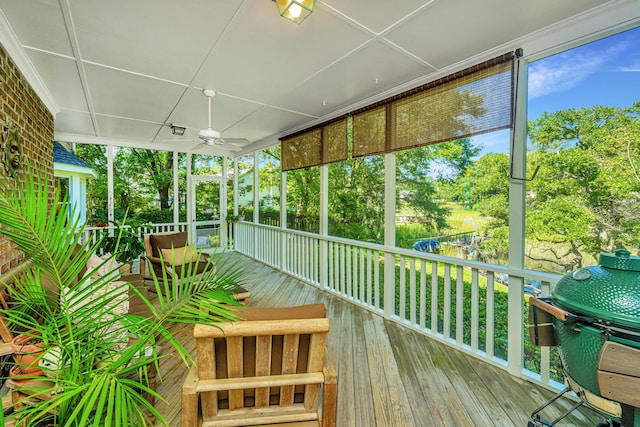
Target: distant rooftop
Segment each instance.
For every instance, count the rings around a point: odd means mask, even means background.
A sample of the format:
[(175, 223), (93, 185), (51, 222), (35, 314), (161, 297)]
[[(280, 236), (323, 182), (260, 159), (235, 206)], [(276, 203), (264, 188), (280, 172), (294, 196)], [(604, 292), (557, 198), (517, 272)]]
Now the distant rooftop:
[(65, 164), (84, 168), (93, 169), (93, 167), (70, 152), (58, 141), (54, 141), (54, 163)]

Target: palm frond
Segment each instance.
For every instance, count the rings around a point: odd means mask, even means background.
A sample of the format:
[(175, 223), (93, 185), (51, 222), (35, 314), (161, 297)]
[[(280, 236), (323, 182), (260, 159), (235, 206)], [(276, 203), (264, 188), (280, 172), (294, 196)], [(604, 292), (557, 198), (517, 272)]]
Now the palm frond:
[[(157, 308), (130, 283), (115, 284), (108, 275), (93, 278), (99, 267), (79, 278), (81, 272), (100, 243), (81, 243), (84, 226), (78, 222), (76, 214), (68, 217), (64, 210), (54, 211), (54, 199), (48, 190), (48, 181), (36, 172), (27, 170), (21, 185), (7, 177), (0, 177), (0, 234), (8, 236), (32, 263), (16, 283), (13, 295), (15, 301), (9, 310), (1, 310), (17, 328), (28, 328), (48, 337), (48, 342), (58, 348), (58, 369), (46, 371), (55, 376), (49, 388), (25, 384), (36, 395), (47, 393), (52, 397), (30, 404), (18, 417), (31, 422), (55, 416), (55, 424), (69, 427), (151, 425), (151, 418), (164, 425), (168, 424), (142, 394), (159, 395), (151, 390), (149, 374), (151, 368), (158, 370), (160, 360), (165, 356), (156, 350), (156, 337), (163, 337), (187, 365), (192, 362), (191, 355), (170, 332), (166, 325), (172, 322), (195, 324), (237, 319), (237, 303), (230, 295), (241, 282), (242, 270), (221, 252), (211, 255), (204, 273), (198, 275), (195, 268), (184, 268), (175, 282), (170, 284), (167, 271), (164, 267), (160, 278), (153, 276), (158, 300)], [(114, 301), (126, 300), (131, 293), (148, 307), (152, 315), (144, 318), (116, 311)], [(123, 349), (118, 346), (118, 338), (129, 344)], [(44, 290), (43, 283), (49, 283), (48, 291)]]

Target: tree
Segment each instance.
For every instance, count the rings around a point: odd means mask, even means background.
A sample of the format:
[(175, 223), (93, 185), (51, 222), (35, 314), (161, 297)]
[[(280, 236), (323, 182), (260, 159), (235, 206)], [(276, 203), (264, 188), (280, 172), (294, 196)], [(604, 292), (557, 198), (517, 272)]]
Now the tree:
[(329, 183), (330, 189), (328, 197), (329, 225), (329, 233), (337, 236), (378, 243), (383, 243), (384, 207), (384, 160), (382, 155), (374, 155), (370, 156), (354, 158), (344, 162), (331, 164), (329, 168)]
[(508, 250), (509, 200), (509, 158), (507, 154), (501, 153), (488, 153), (468, 166), (465, 172), (457, 175), (452, 185), (444, 187), (452, 200), (462, 204), (468, 209), (480, 212), (484, 220), (482, 227), (477, 230), (483, 237), (483, 242), (476, 257), (481, 260), (498, 262), (506, 259)]
[(534, 151), (529, 155), (531, 163), (541, 166), (538, 177), (528, 184), (526, 238), (546, 245), (545, 253), (529, 254), (531, 259), (553, 263), (563, 271), (581, 267), (586, 256), (597, 257), (600, 252), (609, 252), (619, 247), (640, 248), (640, 177), (638, 172), (640, 165), (640, 102), (628, 108), (620, 108), (596, 106), (589, 108), (563, 110), (553, 113), (546, 113), (530, 125), (529, 133)]
[(318, 167), (301, 169), (288, 171), (286, 175), (287, 179), (287, 212), (288, 222), (287, 227), (315, 233), (319, 232), (320, 187), (320, 176)]
[(130, 191), (138, 186), (144, 192), (150, 194), (157, 194), (159, 201), (161, 210), (168, 209), (171, 207), (170, 201), (170, 190), (173, 184), (173, 152), (169, 151), (162, 151), (143, 149), (130, 148), (117, 150), (116, 158), (117, 162), (115, 166), (119, 173), (115, 174), (120, 178), (127, 177), (120, 182), (127, 187), (118, 189), (122, 200), (121, 207), (128, 208), (130, 202), (127, 198)]
[(420, 216), (420, 222), (430, 231), (437, 231), (447, 227), (447, 218), (450, 212), (441, 201), (450, 199), (451, 193), (444, 195), (438, 190), (445, 187), (447, 182), (451, 182), (453, 178), (465, 173), (472, 164), (472, 159), (479, 153), (480, 148), (473, 145), (468, 137), (463, 139), (425, 146), (397, 152), (396, 168), (397, 176), (398, 195), (403, 194), (398, 199), (398, 204), (401, 209), (404, 204)]

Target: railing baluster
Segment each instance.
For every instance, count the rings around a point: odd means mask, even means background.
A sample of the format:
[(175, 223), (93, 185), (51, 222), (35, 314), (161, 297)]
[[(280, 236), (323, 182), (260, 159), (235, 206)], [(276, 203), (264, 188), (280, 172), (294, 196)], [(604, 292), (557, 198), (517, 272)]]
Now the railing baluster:
[(420, 261), (420, 283), (419, 296), (420, 300), (419, 311), (419, 325), (421, 329), (425, 329), (426, 325), (426, 267), (426, 260), (422, 259)]
[(444, 269), (444, 308), (443, 321), (443, 335), (445, 339), (449, 340), (451, 337), (451, 265), (445, 262)]
[(431, 324), (431, 329), (432, 333), (436, 334), (439, 332), (438, 323), (438, 317), (439, 305), (438, 303), (439, 287), (438, 261), (431, 261)]
[(367, 304), (371, 307), (375, 307), (375, 304), (373, 300), (373, 291), (374, 287), (373, 278), (373, 267), (372, 250), (367, 248), (366, 253), (366, 262), (367, 266), (366, 275), (366, 296), (367, 294), (366, 300)]
[(463, 342), (464, 335), (464, 294), (463, 271), (463, 267), (459, 264), (456, 268), (456, 341), (457, 345), (462, 346)]
[[(550, 375), (550, 347), (544, 346), (540, 348), (540, 373), (542, 383), (547, 383), (551, 380)], [(543, 281), (541, 283), (541, 296), (546, 297), (550, 296), (550, 289), (551, 287), (549, 282)]]
[(350, 292), (355, 301), (360, 301), (359, 296), (358, 265), (359, 267), (358, 258), (358, 248), (354, 246), (351, 246), (351, 250), (352, 260), (351, 264), (352, 266), (351, 279), (350, 277), (352, 291)]
[[(399, 259), (400, 274), (399, 287), (400, 285), (399, 294), (398, 315), (401, 320), (406, 320), (406, 259), (404, 256), (400, 256)], [(392, 310), (392, 313), (395, 312), (395, 306)]]
[(486, 355), (489, 360), (492, 360), (494, 356), (495, 337), (494, 304), (495, 301), (494, 296), (495, 291), (494, 272), (490, 271), (487, 271), (487, 287), (486, 310)]
[(409, 261), (410, 281), (409, 299), (410, 315), (409, 319), (412, 325), (416, 325), (416, 304), (417, 300), (416, 287), (416, 267), (415, 258), (411, 257)]
[(373, 263), (374, 269), (374, 305), (376, 309), (380, 309), (380, 264), (379, 259), (380, 255), (379, 251), (374, 250), (373, 254), (374, 256), (374, 265)]
[(472, 272), (471, 305), (471, 347), (472, 351), (476, 352), (478, 351), (479, 331), (479, 293), (478, 270), (474, 268)]
[(359, 252), (359, 259), (360, 257), (359, 270), (360, 274), (359, 279), (359, 288), (360, 292), (359, 297), (361, 303), (366, 305), (365, 292), (366, 287), (365, 276), (365, 249), (360, 247)]
[(348, 297), (353, 298), (352, 287), (352, 264), (351, 260), (352, 260), (351, 254), (352, 250), (352, 246), (348, 245), (345, 245), (345, 251), (343, 261), (345, 264), (345, 271), (344, 275), (345, 279), (345, 293)]

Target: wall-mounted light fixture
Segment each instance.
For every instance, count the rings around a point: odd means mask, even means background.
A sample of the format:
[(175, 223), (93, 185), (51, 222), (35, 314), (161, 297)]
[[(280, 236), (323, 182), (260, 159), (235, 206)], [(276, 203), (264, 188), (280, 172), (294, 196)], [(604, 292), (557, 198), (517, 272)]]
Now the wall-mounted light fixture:
[(313, 11), (315, 4), (315, 0), (272, 0), (277, 3), (279, 14), (283, 17), (292, 21), (298, 24), (302, 23)]
[(182, 136), (184, 135), (186, 129), (185, 127), (173, 124), (170, 125), (172, 132), (173, 135)]

